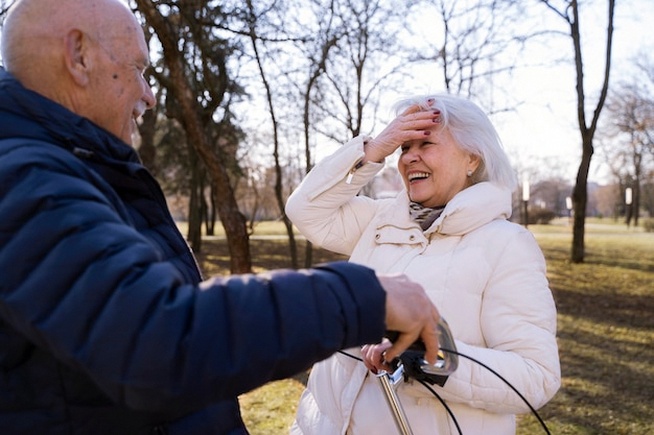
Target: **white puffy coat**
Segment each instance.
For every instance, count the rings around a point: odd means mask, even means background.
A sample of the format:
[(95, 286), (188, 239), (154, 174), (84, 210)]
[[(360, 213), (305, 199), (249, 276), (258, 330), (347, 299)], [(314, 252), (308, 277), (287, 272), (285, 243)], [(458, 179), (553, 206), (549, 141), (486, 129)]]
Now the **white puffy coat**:
[[(550, 400), (560, 386), (560, 369), (556, 334), (556, 309), (546, 277), (544, 258), (532, 234), (522, 227), (507, 220), (511, 212), (511, 193), (484, 181), (459, 193), (448, 203), (441, 216), (424, 232), (409, 216), (409, 200), (405, 191), (393, 199), (375, 200), (355, 195), (384, 165), (370, 162), (354, 172), (352, 168), (363, 156), (363, 140), (359, 136), (318, 164), (288, 200), (285, 211), (297, 227), (311, 242), (321, 247), (351, 256), (350, 261), (370, 266), (380, 272), (401, 272), (423, 285), (429, 296), (451, 327), (458, 351), (483, 362), (501, 374), (537, 409)], [(292, 433), (325, 435), (342, 434), (393, 434), (395, 424), (377, 379), (361, 363), (339, 353), (313, 366), (307, 388), (302, 395)], [(528, 408), (515, 392), (487, 369), (464, 358), (459, 358), (459, 367), (443, 387), (435, 387), (455, 416), (463, 434), (515, 434), (515, 414), (529, 412)], [(429, 435), (459, 433), (441, 403), (418, 382), (401, 384), (398, 391), (414, 433)], [(361, 356), (357, 349), (349, 349), (349, 353)]]

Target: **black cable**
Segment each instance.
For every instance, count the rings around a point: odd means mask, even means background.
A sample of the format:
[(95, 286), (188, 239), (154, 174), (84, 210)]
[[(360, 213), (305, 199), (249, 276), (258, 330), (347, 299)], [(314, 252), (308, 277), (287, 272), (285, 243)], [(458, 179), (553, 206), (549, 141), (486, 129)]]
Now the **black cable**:
[(340, 351), (339, 349), (338, 353), (340, 353), (346, 356), (356, 360), (360, 362), (362, 362), (364, 361), (360, 358), (348, 353), (344, 351)]
[[(451, 409), (435, 390), (429, 386), (426, 382), (422, 381), (423, 380), (415, 379), (431, 392), (442, 405), (445, 409), (448, 414), (451, 418), (458, 431), (459, 435), (463, 435), (457, 419)], [(360, 358), (343, 351), (337, 351), (340, 353), (351, 358), (361, 362), (364, 361)]]
[(463, 435), (460, 427), (456, 418), (450, 408), (446, 403), (434, 389), (424, 381), (418, 380), (419, 384), (420, 383), (426, 388), (438, 399), (449, 415), (454, 423), (458, 431), (459, 435)]
[[(484, 363), (472, 357), (450, 349), (442, 348), (439, 350), (463, 357), (485, 368), (495, 375), (514, 391), (529, 408), (544, 430), (546, 434), (551, 435), (549, 430), (545, 423), (536, 410), (522, 394), (507, 380), (504, 377)], [(439, 400), (453, 420), (460, 435), (462, 435), (458, 422), (450, 409), (442, 398), (428, 385), (423, 381), (417, 380), (425, 387)], [(362, 359), (340, 350), (339, 353), (359, 361), (362, 361)]]
[(463, 357), (485, 368), (495, 375), (500, 379), (514, 391), (530, 409), (532, 413), (537, 419), (541, 425), (544, 430), (546, 434), (551, 435), (549, 430), (543, 420), (535, 409), (521, 393), (507, 380), (497, 372), (491, 368), (489, 366), (474, 358), (456, 351), (444, 348), (440, 348), (440, 350)]

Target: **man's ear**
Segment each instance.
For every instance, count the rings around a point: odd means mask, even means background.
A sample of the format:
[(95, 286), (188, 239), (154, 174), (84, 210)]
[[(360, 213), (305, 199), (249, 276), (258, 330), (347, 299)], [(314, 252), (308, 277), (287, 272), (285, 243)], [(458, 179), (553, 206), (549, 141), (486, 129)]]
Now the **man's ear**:
[(65, 65), (69, 73), (75, 82), (80, 86), (86, 86), (89, 81), (89, 64), (90, 60), (89, 56), (89, 39), (83, 32), (77, 29), (72, 29), (65, 37)]

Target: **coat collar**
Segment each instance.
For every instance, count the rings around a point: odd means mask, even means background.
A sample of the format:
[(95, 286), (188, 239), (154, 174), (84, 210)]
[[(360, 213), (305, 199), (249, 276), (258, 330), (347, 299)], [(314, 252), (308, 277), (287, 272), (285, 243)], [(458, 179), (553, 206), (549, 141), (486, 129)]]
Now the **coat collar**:
[[(511, 192), (489, 182), (481, 182), (461, 191), (447, 204), (440, 217), (424, 232), (427, 237), (433, 233), (445, 235), (464, 235), (476, 229), (493, 220), (500, 219), (508, 219), (511, 215), (512, 210), (511, 201)], [(407, 229), (419, 227), (409, 216), (409, 200), (407, 192), (403, 190), (397, 196), (379, 215), (376, 224), (378, 228), (389, 224), (401, 228)]]
[(8, 72), (0, 67), (0, 135), (0, 139), (18, 137), (43, 141), (56, 144), (71, 151), (81, 149), (102, 159), (133, 162), (139, 162), (138, 155), (133, 148), (114, 135), (98, 126), (89, 120), (76, 114), (59, 104), (37, 93), (26, 88)]

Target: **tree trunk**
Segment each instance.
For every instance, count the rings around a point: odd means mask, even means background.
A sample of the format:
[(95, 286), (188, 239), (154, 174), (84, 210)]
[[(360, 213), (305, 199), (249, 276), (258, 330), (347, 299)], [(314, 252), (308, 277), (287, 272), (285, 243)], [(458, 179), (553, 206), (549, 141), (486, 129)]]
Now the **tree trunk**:
[(188, 153), (189, 157), (189, 166), (191, 171), (190, 178), (189, 194), (188, 217), (187, 240), (193, 251), (197, 253), (201, 253), (202, 243), (202, 235), (201, 231), (202, 221), (202, 216), (200, 204), (201, 200), (202, 185), (199, 172), (197, 155), (191, 146), (187, 144), (189, 149)]
[(207, 235), (213, 236), (215, 235), (216, 213), (216, 196), (213, 185), (211, 185), (210, 190), (209, 201), (207, 213), (206, 232)]
[(211, 176), (218, 200), (218, 214), (225, 229), (230, 258), (230, 269), (232, 273), (246, 273), (252, 271), (252, 267), (249, 244), (249, 239), (244, 216), (240, 213), (228, 175), (226, 168), (220, 157), (213, 152), (209, 138), (202, 121), (202, 109), (195, 96), (192, 85), (187, 81), (185, 73), (186, 64), (182, 53), (178, 49), (178, 41), (169, 21), (162, 16), (152, 2), (145, 0), (135, 0), (139, 10), (156, 33), (162, 45), (164, 62), (169, 70), (172, 85), (169, 91), (178, 104), (180, 113), (179, 120), (187, 134), (188, 141), (196, 150), (198, 154), (205, 164)]
[(588, 198), (587, 191), (588, 174), (592, 157), (594, 151), (593, 140), (600, 114), (604, 105), (608, 91), (613, 31), (613, 24), (615, 0), (608, 0), (608, 24), (603, 83), (598, 102), (589, 125), (586, 121), (586, 106), (584, 84), (584, 66), (582, 58), (580, 29), (578, 4), (577, 0), (571, 0), (569, 5), (573, 14), (571, 19), (565, 14), (569, 21), (571, 36), (574, 48), (576, 75), (577, 115), (582, 141), (582, 158), (578, 170), (576, 182), (573, 192), (574, 220), (573, 225), (573, 237), (571, 253), (571, 262), (576, 263), (583, 263), (585, 254), (585, 223)]
[(572, 196), (574, 213), (573, 226), (573, 237), (571, 259), (572, 263), (583, 263), (585, 255), (585, 223), (588, 198), (587, 189), (587, 183), (591, 159), (593, 153), (592, 138), (586, 137), (582, 139), (583, 143), (582, 159), (578, 171), (575, 185)]
[(194, 169), (190, 189), (190, 193), (188, 215), (188, 219), (187, 240), (193, 251), (197, 253), (201, 253), (201, 225), (202, 223), (201, 210), (199, 206), (199, 189)]
[(283, 173), (279, 157), (279, 149), (278, 126), (273, 101), (272, 91), (263, 67), (257, 44), (258, 38), (256, 31), (256, 17), (252, 1), (248, 0), (247, 3), (250, 13), (250, 30), (249, 35), (260, 75), (266, 92), (266, 97), (269, 113), (272, 121), (274, 149), (273, 154), (275, 165), (276, 182), (274, 188), (275, 195), (282, 219), (288, 236), (291, 259), (291, 267), (297, 270), (298, 264), (297, 244), (295, 240), (292, 223), (285, 212), (285, 199), (283, 193)]
[(156, 118), (157, 114), (156, 110), (149, 110), (144, 113), (142, 117), (142, 122), (139, 126), (139, 133), (141, 138), (141, 142), (138, 151), (139, 156), (144, 166), (149, 169), (152, 173), (156, 173), (155, 161), (156, 155), (156, 148), (154, 144), (154, 140), (156, 124)]

